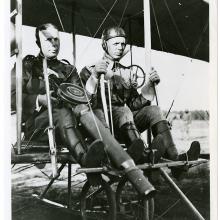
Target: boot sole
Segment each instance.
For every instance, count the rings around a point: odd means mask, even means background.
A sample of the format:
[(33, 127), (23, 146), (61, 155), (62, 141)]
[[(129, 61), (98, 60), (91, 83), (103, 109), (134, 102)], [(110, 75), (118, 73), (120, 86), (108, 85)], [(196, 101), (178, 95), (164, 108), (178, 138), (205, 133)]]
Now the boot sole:
[(197, 141), (193, 141), (191, 144), (190, 148), (187, 153), (188, 157), (188, 159), (189, 161), (198, 160), (200, 153), (201, 148), (200, 147), (200, 143)]

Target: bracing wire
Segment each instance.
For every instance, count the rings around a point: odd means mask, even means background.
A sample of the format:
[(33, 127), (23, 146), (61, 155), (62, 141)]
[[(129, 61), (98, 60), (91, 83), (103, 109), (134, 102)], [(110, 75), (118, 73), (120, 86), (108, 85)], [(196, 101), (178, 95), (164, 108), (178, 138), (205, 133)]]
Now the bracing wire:
[[(181, 199), (177, 199), (173, 204), (168, 207), (165, 211), (156, 218), (156, 220), (163, 219), (161, 218), (165, 215), (174, 207), (181, 201)], [(192, 185), (192, 187), (184, 194), (187, 195), (194, 187), (194, 185)]]
[(88, 26), (85, 21), (85, 19), (82, 14), (80, 10), (80, 17), (86, 30), (88, 31), (90, 37), (92, 37), (92, 34)]
[(195, 47), (193, 51), (193, 56), (194, 58), (198, 50), (202, 40), (203, 35), (206, 31), (209, 23), (209, 18), (207, 18), (207, 20), (205, 24), (201, 34), (200, 35), (198, 39), (198, 42)]
[(164, 51), (163, 45), (160, 32), (157, 18), (155, 10), (154, 5), (152, 0), (150, 0), (152, 8), (155, 21), (158, 35), (160, 42), (162, 52), (163, 51)]
[(55, 8), (59, 21), (61, 25), (63, 31), (65, 31), (62, 21), (60, 16), (56, 5), (55, 0), (51, 0), (53, 1), (53, 4)]
[[(101, 2), (98, 0), (95, 1), (99, 4), (99, 5), (101, 9), (103, 9), (106, 14), (108, 12)], [(118, 23), (115, 18), (109, 15), (109, 16), (111, 19), (115, 24), (116, 26)]]
[(173, 24), (175, 28), (180, 39), (182, 44), (183, 44), (184, 48), (185, 49), (188, 56), (189, 58), (190, 56), (189, 51), (187, 47), (180, 31), (174, 18), (167, 2), (167, 0), (164, 0), (164, 3), (166, 7), (171, 18)]
[(124, 17), (125, 13), (126, 10), (129, 4), (130, 0), (127, 0), (122, 14), (120, 21), (118, 25), (120, 27)]
[[(95, 38), (97, 34), (101, 28), (108, 17), (116, 4), (118, 1), (119, 0), (115, 0), (113, 4), (102, 21), (98, 27), (96, 31), (92, 37), (93, 38)], [(88, 42), (88, 43), (85, 48), (79, 56), (81, 58), (82, 55), (84, 55), (86, 50), (87, 50), (91, 43), (92, 39)]]

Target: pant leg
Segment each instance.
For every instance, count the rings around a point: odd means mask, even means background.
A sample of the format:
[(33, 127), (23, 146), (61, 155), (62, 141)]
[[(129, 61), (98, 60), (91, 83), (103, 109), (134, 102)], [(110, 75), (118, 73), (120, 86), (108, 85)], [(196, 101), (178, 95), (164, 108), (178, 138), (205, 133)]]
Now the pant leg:
[(146, 106), (141, 109), (142, 110), (135, 111), (133, 112), (135, 125), (136, 125), (139, 131), (142, 132), (151, 127), (155, 124), (159, 122), (160, 121), (164, 120), (164, 118), (161, 111), (159, 107), (157, 106), (151, 105), (153, 106)]
[[(67, 108), (53, 108), (52, 111), (53, 119), (53, 123), (55, 130), (55, 134), (56, 142), (61, 144), (65, 144), (65, 139), (64, 128), (72, 127), (77, 126), (77, 121), (73, 114), (71, 110)], [(32, 123), (28, 123), (28, 125), (26, 128), (26, 133), (28, 138), (30, 138), (34, 131), (36, 135), (33, 135), (33, 140), (35, 140), (41, 142), (48, 142), (48, 137), (46, 129), (48, 128), (49, 124), (48, 113), (47, 108), (33, 119)]]
[(120, 129), (120, 127), (126, 123), (130, 122), (134, 122), (133, 114), (130, 109), (129, 107), (125, 106), (112, 106), (113, 122), (115, 129)]
[(105, 128), (109, 129), (109, 127), (106, 122), (105, 120), (104, 111), (101, 109), (94, 109), (93, 112), (97, 118), (101, 121)]
[[(117, 133), (121, 126), (128, 122), (132, 122), (134, 121), (132, 112), (131, 111), (127, 106), (112, 106), (112, 110), (113, 124), (114, 129), (116, 133)], [(93, 111), (97, 118), (101, 121), (104, 126), (104, 127), (109, 129), (109, 127), (106, 122), (105, 119), (104, 113), (102, 109), (94, 109)]]

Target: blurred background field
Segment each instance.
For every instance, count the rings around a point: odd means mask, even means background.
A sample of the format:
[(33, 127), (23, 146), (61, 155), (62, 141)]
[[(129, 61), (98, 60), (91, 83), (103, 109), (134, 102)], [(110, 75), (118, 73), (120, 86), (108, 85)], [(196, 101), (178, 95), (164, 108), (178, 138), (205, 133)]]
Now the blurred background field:
[[(11, 169), (12, 187), (12, 193), (11, 197), (12, 203), (12, 220), (71, 220), (81, 219), (77, 212), (73, 217), (70, 213), (65, 213), (59, 209), (43, 204), (37, 201), (32, 197), (32, 193), (41, 193), (49, 181), (48, 177), (51, 173), (49, 164), (41, 170), (30, 164), (26, 164), (24, 165), (16, 165)], [(191, 168), (189, 172), (185, 174), (184, 178), (178, 181), (174, 179), (175, 181), (198, 209), (206, 220), (210, 219), (210, 196), (209, 192), (210, 188), (209, 163)], [(190, 212), (183, 203), (179, 201), (177, 196), (161, 178), (155, 178), (154, 184), (158, 192), (155, 198), (155, 219), (168, 220), (192, 220), (194, 219)], [(179, 152), (179, 153), (184, 152), (189, 148), (190, 143), (194, 140), (198, 140), (201, 144), (202, 153), (209, 153), (210, 146), (209, 145), (209, 124), (208, 120), (193, 120), (188, 123), (183, 120), (179, 119), (172, 121), (172, 133)], [(64, 168), (60, 178), (56, 182), (48, 193), (48, 196), (55, 201), (61, 201), (65, 204), (67, 197), (67, 168)], [(86, 176), (82, 174), (72, 178), (72, 189), (73, 203), (78, 199), (80, 190), (86, 179)], [(15, 130), (12, 131), (12, 140), (15, 141)], [(74, 170), (79, 166), (74, 164), (72, 173), (74, 176)]]

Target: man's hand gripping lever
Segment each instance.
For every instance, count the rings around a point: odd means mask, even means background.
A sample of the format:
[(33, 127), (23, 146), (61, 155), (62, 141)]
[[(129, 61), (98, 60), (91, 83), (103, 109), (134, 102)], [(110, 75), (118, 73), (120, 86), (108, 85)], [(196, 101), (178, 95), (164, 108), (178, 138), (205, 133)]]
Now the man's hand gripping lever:
[(52, 170), (52, 174), (53, 178), (57, 177), (58, 176), (57, 165), (57, 155), (55, 138), (54, 131), (53, 120), (52, 113), (51, 96), (49, 82), (47, 68), (47, 61), (45, 57), (43, 60), (43, 68), (45, 84), (47, 100), (48, 115), (49, 121), (49, 126), (47, 130), (48, 131), (48, 135), (50, 151), (51, 160)]
[(106, 61), (102, 60), (100, 62), (96, 63), (94, 71), (95, 77), (98, 78), (100, 77), (100, 87), (102, 103), (104, 112), (105, 120), (108, 126), (109, 126), (109, 121), (107, 105), (105, 91), (105, 81), (104, 77), (107, 72), (107, 68), (108, 64)]
[(159, 104), (159, 102), (156, 89), (156, 85), (160, 82), (160, 78), (156, 70), (155, 70), (152, 66), (151, 71), (149, 75), (149, 79), (145, 85), (141, 88), (141, 93), (144, 98), (150, 101), (153, 101), (155, 96), (156, 98), (156, 102), (158, 106)]

